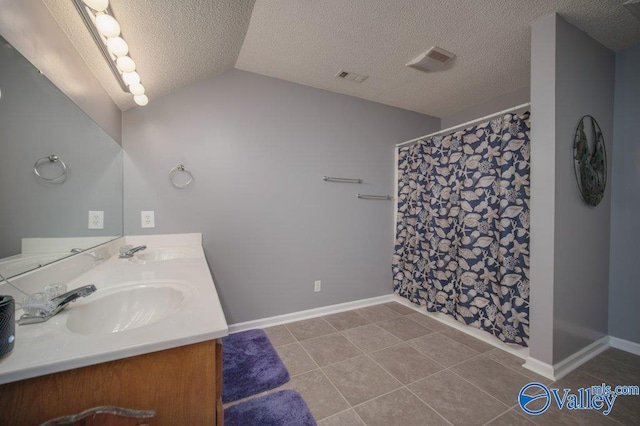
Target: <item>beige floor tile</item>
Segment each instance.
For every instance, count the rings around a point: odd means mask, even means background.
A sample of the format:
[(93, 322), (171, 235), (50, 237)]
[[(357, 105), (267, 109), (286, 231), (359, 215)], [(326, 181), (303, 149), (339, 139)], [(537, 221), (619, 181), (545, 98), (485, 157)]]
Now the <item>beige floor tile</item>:
[(402, 341), (376, 324), (371, 324), (342, 331), (343, 335), (358, 348), (365, 352), (370, 352), (382, 349), (396, 344)]
[(518, 395), (523, 386), (531, 382), (531, 379), (501, 365), (494, 361), (483, 356), (480, 356), (467, 361), (452, 368), (453, 371), (462, 377), (501, 401), (510, 406), (518, 404)]
[[(606, 416), (595, 410), (574, 410), (562, 409), (561, 411), (553, 401), (545, 413), (534, 416), (527, 416), (528, 419), (541, 426), (568, 426), (572, 425), (579, 426), (609, 426), (619, 425), (619, 423), (609, 416)], [(528, 408), (533, 409), (539, 408), (538, 401), (535, 401), (528, 405)], [(547, 400), (544, 399), (539, 402), (543, 403)]]
[(428, 376), (444, 369), (443, 366), (417, 351), (417, 350), (405, 343), (403, 343), (372, 353), (369, 356), (397, 379), (404, 384), (408, 384)]
[(640, 356), (627, 352), (615, 348), (611, 348), (598, 356), (612, 359), (640, 370)]
[(441, 334), (437, 333), (434, 333), (424, 336), (408, 341), (409, 344), (420, 352), (428, 356), (434, 360), (445, 366), (450, 367), (476, 356), (480, 354), (476, 351)]
[(400, 314), (393, 310), (383, 305), (376, 305), (364, 308), (358, 309), (354, 312), (356, 312), (370, 321), (375, 322), (384, 321), (395, 318), (400, 316)]
[(352, 405), (356, 405), (401, 387), (401, 383), (386, 372), (377, 364), (367, 356), (362, 356), (322, 368), (331, 381), (348, 401)]
[(335, 388), (320, 370), (316, 370), (311, 372), (296, 376), (287, 383), (276, 390), (290, 389), (295, 390), (301, 394), (312, 414), (317, 421), (345, 410), (349, 408), (349, 404)]
[(612, 412), (608, 415), (613, 419), (625, 425), (640, 425), (640, 396), (630, 396), (618, 396), (615, 401)]
[[(565, 408), (560, 410), (553, 400), (546, 412), (529, 418), (537, 424), (546, 426), (577, 425), (609, 425), (620, 424), (613, 419), (616, 411), (615, 403), (611, 416), (605, 416), (601, 412), (594, 410), (569, 410)], [(597, 379), (579, 370), (575, 370), (568, 375), (557, 382), (553, 383), (549, 388), (570, 389), (574, 392), (581, 388), (588, 387), (596, 384), (600, 384)], [(534, 409), (538, 408), (534, 402), (529, 408)]]
[(340, 331), (365, 325), (372, 322), (357, 313), (353, 311), (347, 311), (323, 317), (326, 321), (330, 323), (333, 327)]
[(435, 410), (449, 421), (455, 425), (481, 425), (485, 423), (506, 411), (509, 407), (479, 389), (449, 370), (445, 370), (409, 385), (408, 388)]
[(509, 411), (488, 423), (487, 422), (487, 426), (533, 426), (536, 424), (529, 420), (525, 416), (517, 413), (513, 410), (509, 410)]
[(297, 340), (301, 341), (333, 333), (337, 330), (328, 323), (328, 322), (321, 318), (314, 318), (292, 323), (286, 325), (287, 329), (294, 335)]
[(404, 341), (409, 340), (428, 334), (435, 332), (405, 317), (401, 317), (387, 321), (379, 322), (378, 325), (394, 335)]
[(547, 385), (553, 382), (553, 381), (535, 373), (523, 367), (524, 360), (505, 351), (496, 348), (488, 352), (485, 352), (483, 355), (494, 360), (495, 361), (512, 369), (529, 378), (534, 381)]
[(300, 342), (304, 348), (319, 366), (324, 366), (362, 355), (360, 350), (339, 333), (336, 333)]
[(640, 370), (631, 366), (606, 357), (597, 357), (578, 367), (579, 370), (587, 373), (601, 380), (614, 385), (636, 385), (640, 383)]
[(276, 347), (292, 343), (296, 341), (295, 337), (291, 333), (284, 324), (279, 326), (271, 327), (264, 329), (264, 330), (273, 346)]
[(407, 389), (402, 388), (367, 402), (354, 408), (357, 413), (364, 421), (366, 425), (373, 426), (413, 426), (444, 425), (448, 424), (441, 416), (421, 401)]
[(407, 315), (406, 317), (432, 330), (437, 331), (445, 329), (449, 327), (443, 323), (432, 318), (431, 318), (425, 314), (416, 312), (412, 314)]
[(458, 330), (451, 328), (447, 328), (439, 332), (448, 337), (473, 349), (478, 352), (482, 353), (490, 351), (494, 349), (495, 347), (478, 339)]
[(330, 417), (324, 419), (318, 422), (318, 426), (364, 426), (365, 424), (362, 420), (356, 413), (353, 409), (349, 409), (349, 410), (336, 414)]
[(302, 347), (300, 343), (296, 342), (291, 344), (277, 347), (276, 350), (282, 360), (291, 377), (319, 368), (313, 360)]
[(393, 310), (402, 315), (407, 315), (417, 312), (412, 309), (397, 302), (391, 302), (383, 304), (383, 305)]

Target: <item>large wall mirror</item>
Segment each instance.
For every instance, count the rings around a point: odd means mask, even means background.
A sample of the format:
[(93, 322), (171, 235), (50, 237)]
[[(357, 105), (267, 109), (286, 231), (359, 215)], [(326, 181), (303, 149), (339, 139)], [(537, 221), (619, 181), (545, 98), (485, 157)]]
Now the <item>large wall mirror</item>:
[(93, 247), (121, 236), (123, 231), (122, 182), (122, 149), (90, 118), (4, 39), (0, 38), (0, 272), (6, 279)]

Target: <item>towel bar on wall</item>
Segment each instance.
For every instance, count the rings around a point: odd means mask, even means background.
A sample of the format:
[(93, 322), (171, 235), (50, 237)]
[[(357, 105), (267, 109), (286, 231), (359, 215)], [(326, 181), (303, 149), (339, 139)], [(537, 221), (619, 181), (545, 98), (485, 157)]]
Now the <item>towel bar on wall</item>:
[(358, 178), (345, 178), (335, 177), (323, 176), (323, 180), (327, 182), (348, 183), (355, 183), (360, 184), (364, 181), (363, 180)]
[[(34, 167), (34, 172), (38, 178), (51, 182), (56, 182), (66, 177), (67, 167), (65, 163), (56, 155), (51, 155), (40, 158), (36, 161)], [(47, 178), (41, 175), (38, 170), (41, 165), (46, 163), (47, 161), (50, 163), (55, 163), (60, 165), (61, 171), (59, 175), (55, 177), (51, 178)]]
[[(181, 164), (179, 164), (170, 170), (169, 175), (169, 179), (172, 185), (177, 188), (181, 189), (185, 188), (192, 183), (193, 179), (192, 173)], [(178, 173), (183, 173), (187, 175), (188, 179), (185, 183), (180, 183), (176, 182), (175, 178)]]
[(357, 198), (359, 199), (376, 200), (393, 200), (393, 196), (369, 195), (361, 194), (357, 194)]

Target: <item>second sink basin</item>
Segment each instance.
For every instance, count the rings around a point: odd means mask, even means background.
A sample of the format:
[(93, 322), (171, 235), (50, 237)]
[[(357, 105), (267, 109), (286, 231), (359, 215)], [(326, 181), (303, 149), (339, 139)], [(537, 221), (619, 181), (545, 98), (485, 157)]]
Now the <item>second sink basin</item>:
[(192, 286), (186, 283), (174, 281), (157, 281), (153, 282), (132, 283), (102, 290), (95, 293), (96, 299), (92, 300), (93, 296), (89, 296), (83, 304), (69, 308), (69, 316), (67, 320), (67, 328), (74, 333), (83, 334), (97, 334), (123, 332), (152, 324), (176, 314), (184, 304), (197, 290)]

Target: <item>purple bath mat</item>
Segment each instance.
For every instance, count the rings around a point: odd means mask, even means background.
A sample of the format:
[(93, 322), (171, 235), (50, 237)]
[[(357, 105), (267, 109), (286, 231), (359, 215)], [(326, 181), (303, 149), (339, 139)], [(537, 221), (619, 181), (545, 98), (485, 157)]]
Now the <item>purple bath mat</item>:
[(289, 373), (263, 330), (249, 330), (233, 334), (223, 338), (223, 384), (222, 399), (224, 403), (231, 402), (275, 388), (289, 381)]
[(305, 402), (298, 392), (290, 390), (285, 390), (246, 401), (233, 406), (229, 407), (224, 410), (224, 426), (315, 426), (316, 423)]

